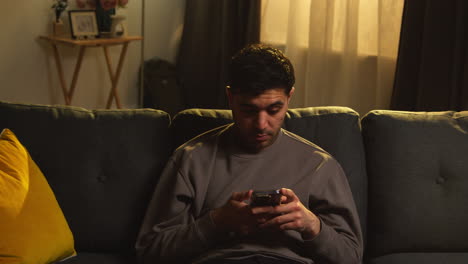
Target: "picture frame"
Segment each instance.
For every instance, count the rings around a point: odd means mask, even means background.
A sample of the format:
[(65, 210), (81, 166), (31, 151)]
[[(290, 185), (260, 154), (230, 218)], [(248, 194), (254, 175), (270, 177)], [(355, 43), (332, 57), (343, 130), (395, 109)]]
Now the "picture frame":
[(77, 39), (93, 39), (99, 36), (99, 31), (97, 23), (97, 19), (95, 10), (69, 10), (69, 18), (72, 38)]

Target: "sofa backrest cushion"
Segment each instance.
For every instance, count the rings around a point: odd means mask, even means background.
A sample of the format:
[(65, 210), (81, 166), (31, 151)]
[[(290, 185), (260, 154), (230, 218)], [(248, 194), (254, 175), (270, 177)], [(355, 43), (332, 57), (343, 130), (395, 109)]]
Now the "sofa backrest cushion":
[(358, 211), (360, 218), (362, 231), (365, 239), (366, 235), (367, 203), (367, 179), (365, 157), (360, 127), (359, 114), (350, 108), (344, 107), (308, 107), (288, 110), (284, 128), (318, 145), (331, 154), (341, 165), (348, 179)]
[(171, 145), (168, 127), (170, 120), (165, 112), (154, 110), (100, 110), (90, 111), (75, 107), (14, 104), (0, 102), (0, 129), (9, 128), (13, 131), (29, 151), (31, 155), (45, 175), (62, 209), (74, 236), (76, 251), (103, 252), (116, 252), (123, 253), (133, 251), (135, 241), (151, 195), (159, 175), (170, 154)]
[(174, 139), (174, 143), (175, 147), (177, 147), (196, 136), (211, 129), (233, 122), (232, 119), (232, 114), (230, 110), (220, 109), (197, 109), (192, 109), (184, 110), (175, 115), (172, 121), (171, 126), (171, 131)]
[[(360, 216), (363, 232), (365, 232), (366, 212), (367, 181), (366, 176), (364, 154), (358, 114), (354, 110), (344, 107), (311, 107), (307, 108), (293, 109), (288, 110), (284, 124), (284, 128), (318, 145), (327, 151), (337, 159), (343, 168), (348, 178)], [(230, 110), (189, 109), (181, 112), (174, 117), (171, 125), (174, 137), (174, 141), (177, 146), (203, 132), (219, 126), (225, 124), (232, 122), (232, 115)]]
[(369, 182), (368, 253), (372, 258), (392, 253), (417, 252), (456, 252), (465, 251), (468, 247), (468, 139), (468, 112), (403, 112), (383, 111), (372, 111), (363, 118), (362, 122)]

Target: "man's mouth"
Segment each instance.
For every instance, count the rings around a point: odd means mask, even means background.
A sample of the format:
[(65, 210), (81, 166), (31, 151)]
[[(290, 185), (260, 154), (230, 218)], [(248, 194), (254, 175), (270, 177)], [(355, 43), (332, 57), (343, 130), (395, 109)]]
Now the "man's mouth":
[(256, 134), (255, 140), (258, 141), (266, 141), (269, 137), (269, 135), (267, 134)]

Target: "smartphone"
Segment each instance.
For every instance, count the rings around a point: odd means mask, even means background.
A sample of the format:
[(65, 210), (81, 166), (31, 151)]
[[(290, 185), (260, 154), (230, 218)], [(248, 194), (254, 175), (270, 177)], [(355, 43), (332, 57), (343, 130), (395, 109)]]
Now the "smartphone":
[(281, 202), (281, 194), (279, 189), (275, 190), (257, 191), (253, 192), (250, 205), (251, 207), (268, 206), (276, 206), (280, 204)]

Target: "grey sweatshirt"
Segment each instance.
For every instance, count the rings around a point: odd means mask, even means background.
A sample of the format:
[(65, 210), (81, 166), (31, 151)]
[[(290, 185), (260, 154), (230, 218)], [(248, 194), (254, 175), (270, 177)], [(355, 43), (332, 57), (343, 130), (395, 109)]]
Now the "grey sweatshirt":
[[(169, 161), (161, 177), (151, 201), (136, 244), (138, 256), (145, 263), (183, 263), (198, 262), (217, 257), (237, 257), (257, 254), (287, 258), (304, 263), (359, 263), (362, 256), (362, 237), (357, 212), (347, 180), (338, 162), (321, 148), (296, 135), (285, 130), (281, 130), (275, 142), (257, 154), (246, 154), (233, 143), (232, 125), (226, 125), (208, 132), (188, 142), (177, 149)], [(292, 189), (308, 209), (318, 216), (321, 222), (321, 230), (318, 236), (311, 240), (304, 241), (297, 231), (264, 231), (245, 236), (222, 232), (216, 228), (209, 214), (210, 210), (223, 206), (234, 191), (278, 189), (282, 187)]]

